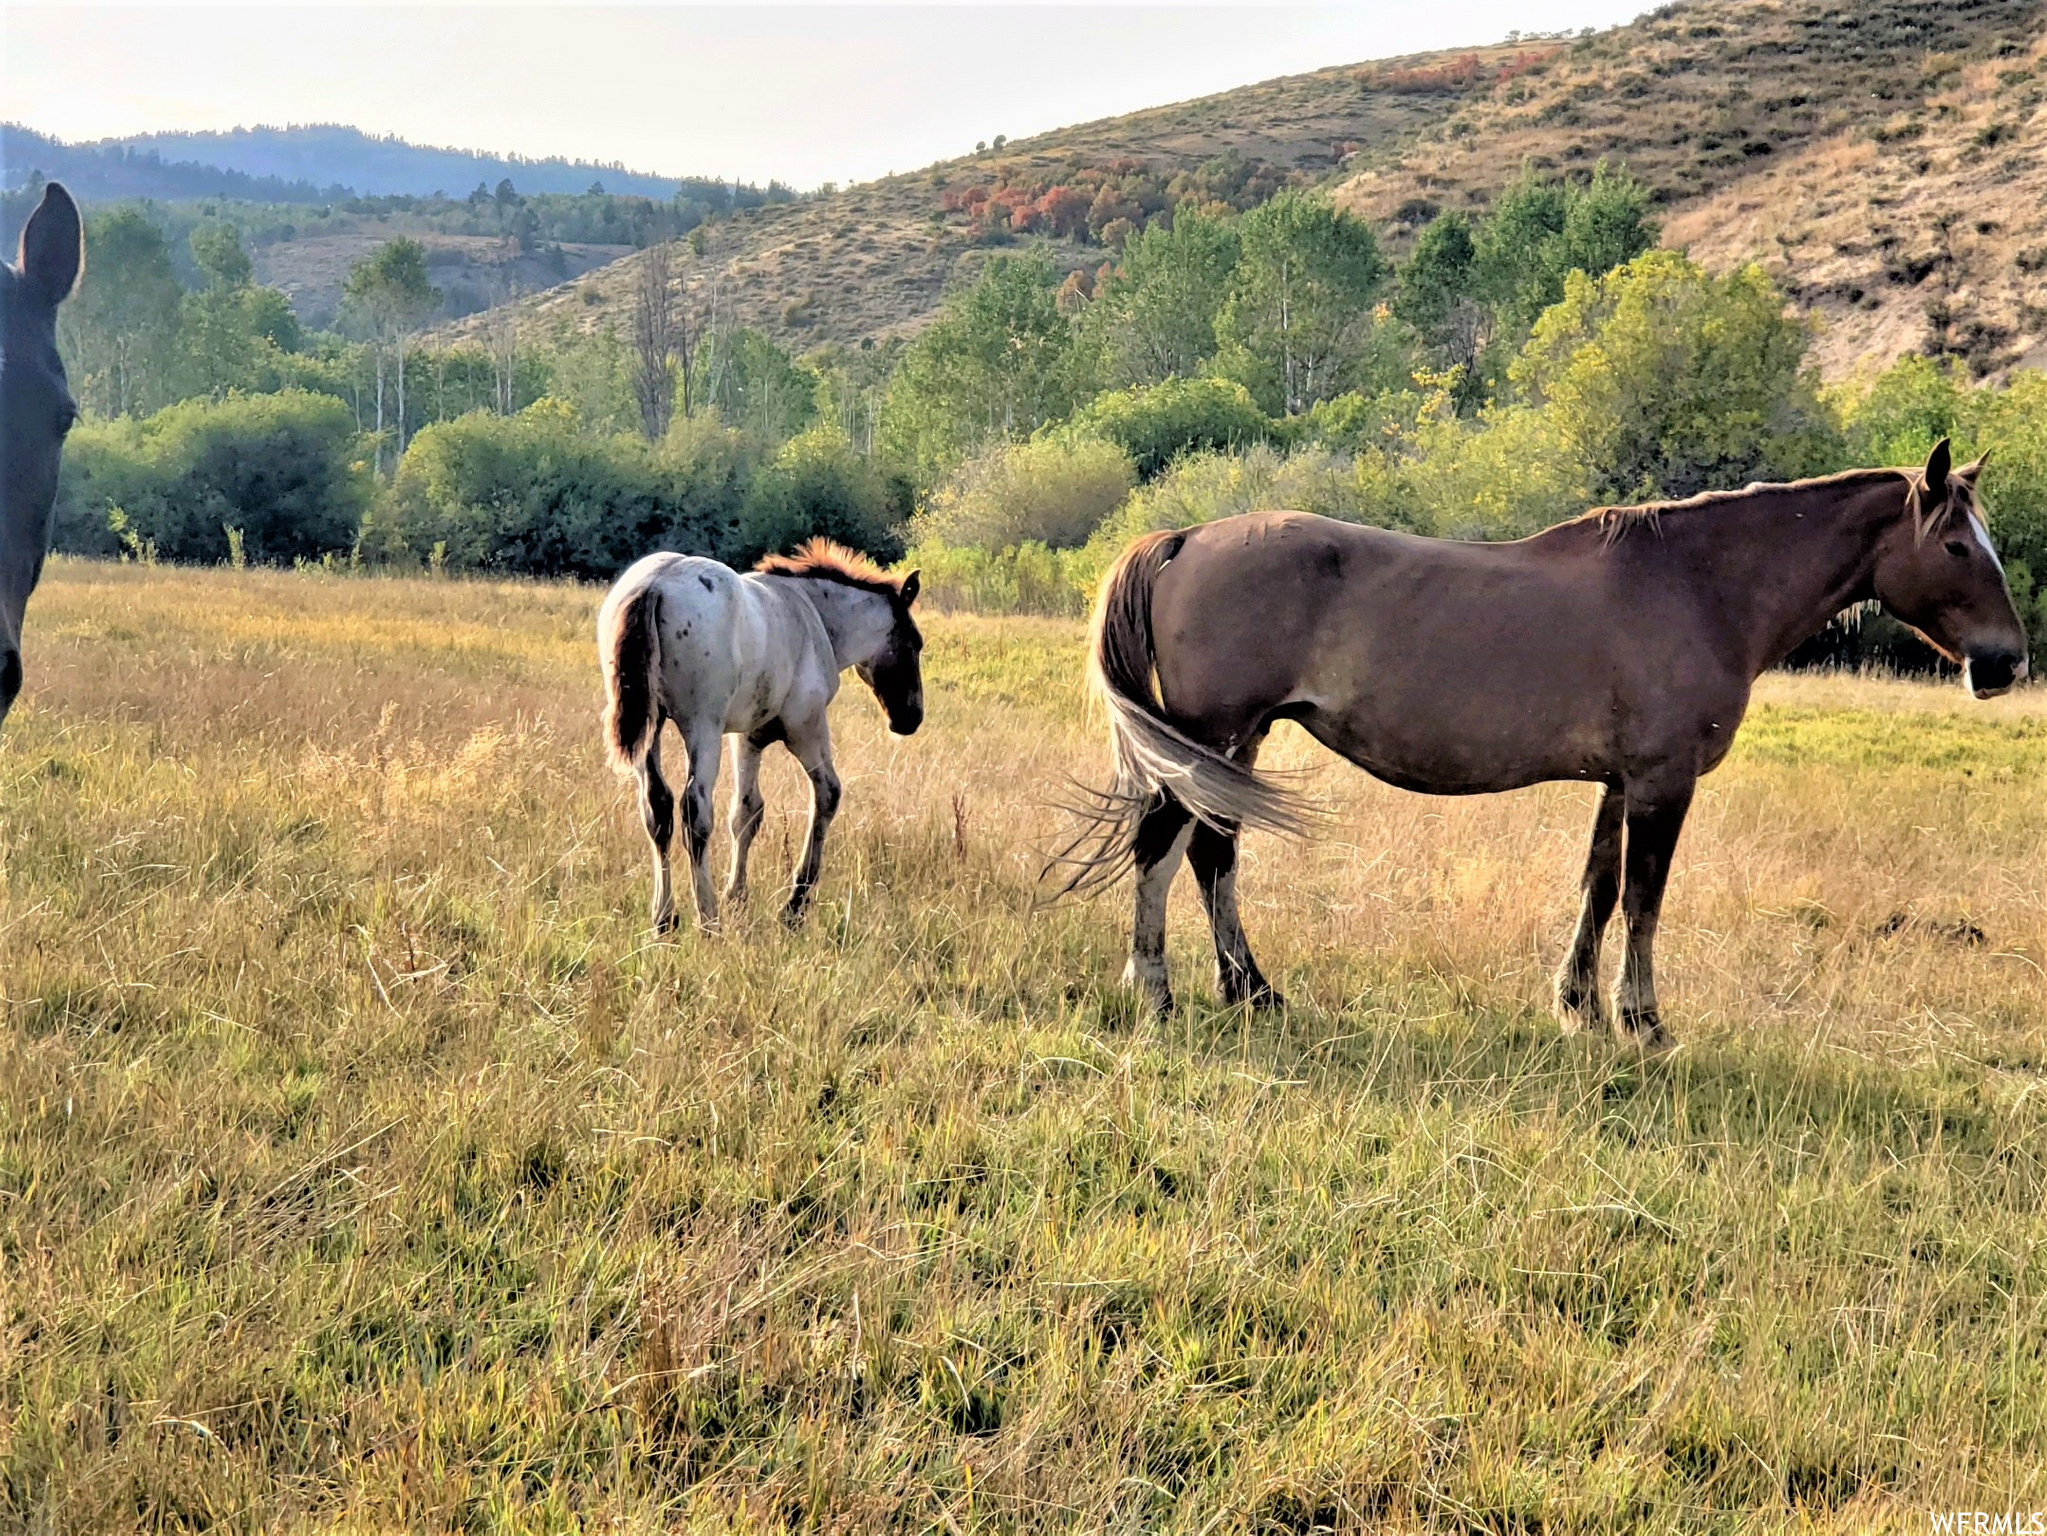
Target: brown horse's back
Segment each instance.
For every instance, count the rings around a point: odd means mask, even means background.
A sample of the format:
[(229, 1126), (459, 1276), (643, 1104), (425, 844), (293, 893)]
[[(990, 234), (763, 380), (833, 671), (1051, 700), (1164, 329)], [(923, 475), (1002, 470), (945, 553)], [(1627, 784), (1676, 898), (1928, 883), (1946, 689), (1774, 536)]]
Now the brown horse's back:
[(1247, 739), (1274, 718), (1292, 718), (1359, 766), (1403, 787), (1442, 793), (1495, 791), (1550, 779), (1607, 779), (1630, 748), (1625, 735), (1646, 725), (1624, 706), (1639, 681), (1670, 673), (1667, 651), (1678, 633), (1697, 643), (1697, 629), (1670, 622), (1656, 579), (1643, 579), (1623, 552), (1602, 548), (1596, 527), (1573, 525), (1513, 544), (1471, 544), (1429, 539), (1296, 513), (1266, 513), (1219, 521), (1191, 531), (1157, 582), (1152, 611), (1162, 700), (1175, 719), (1199, 723), (1219, 747)]

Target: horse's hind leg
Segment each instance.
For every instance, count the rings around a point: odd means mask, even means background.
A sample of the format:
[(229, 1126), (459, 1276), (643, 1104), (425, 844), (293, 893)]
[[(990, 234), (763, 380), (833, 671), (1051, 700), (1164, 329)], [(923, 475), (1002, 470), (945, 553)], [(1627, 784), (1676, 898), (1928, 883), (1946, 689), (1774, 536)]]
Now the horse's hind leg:
[(685, 727), (684, 736), (689, 758), (689, 773), (682, 801), (682, 816), (700, 929), (709, 932), (718, 929), (718, 907), (708, 857), (714, 814), (714, 795), (722, 748), (722, 735), (715, 723), (694, 722)]
[(669, 854), (674, 828), (675, 799), (661, 772), (661, 734), (658, 727), (637, 771), (643, 821), (652, 849), (654, 884), (652, 903), (652, 923), (657, 934), (670, 932), (675, 925)]
[(1622, 1032), (1647, 1049), (1663, 1049), (1671, 1043), (1661, 1024), (1653, 980), (1653, 949), (1665, 888), (1676, 845), (1693, 795), (1695, 781), (1688, 777), (1676, 780), (1631, 782), (1626, 786), (1625, 878), (1621, 901), (1628, 939), (1617, 991), (1617, 1008)]
[(1123, 980), (1139, 989), (1146, 1007), (1161, 1014), (1170, 1012), (1173, 1006), (1165, 956), (1167, 896), (1188, 844), (1192, 814), (1168, 792), (1158, 791), (1137, 825), (1133, 840), (1134, 878), (1134, 906), (1131, 950)]
[[(1255, 1007), (1284, 1008), (1286, 1000), (1268, 983), (1253, 958), (1240, 919), (1236, 892), (1240, 831), (1234, 824), (1222, 829), (1197, 821), (1189, 841), (1188, 855), (1210, 923), (1215, 950), (1217, 991), (1225, 1005), (1248, 1003)], [(1234, 755), (1248, 768), (1253, 766), (1264, 738), (1260, 732)]]
[(1624, 795), (1618, 786), (1601, 787), (1587, 860), (1581, 882), (1582, 899), (1580, 913), (1569, 951), (1555, 978), (1555, 1009), (1566, 1030), (1606, 1028), (1608, 1017), (1599, 989), (1600, 962), (1604, 932), (1619, 898), (1621, 889)]
[(731, 845), (731, 863), (725, 894), (727, 903), (743, 903), (747, 894), (747, 874), (750, 849), (764, 817), (764, 803), (758, 785), (762, 748), (749, 738), (735, 736), (733, 758), (734, 780), (729, 811)]
[(1217, 990), (1224, 1004), (1248, 1003), (1255, 1007), (1284, 1007), (1285, 1000), (1266, 980), (1252, 955), (1239, 918), (1236, 887), (1239, 834), (1235, 826), (1224, 832), (1204, 823), (1196, 823), (1188, 845), (1188, 859), (1196, 877), (1211, 926), (1215, 949)]

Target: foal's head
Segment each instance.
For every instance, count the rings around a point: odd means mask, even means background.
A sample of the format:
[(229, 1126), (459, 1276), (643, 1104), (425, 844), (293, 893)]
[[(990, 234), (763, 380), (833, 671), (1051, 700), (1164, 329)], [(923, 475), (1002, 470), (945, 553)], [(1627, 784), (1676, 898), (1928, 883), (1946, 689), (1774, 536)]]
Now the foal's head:
[(868, 662), (856, 664), (857, 673), (872, 690), (885, 711), (892, 733), (904, 736), (914, 733), (922, 722), (924, 712), (921, 673), (922, 635), (910, 611), (920, 587), (920, 574), (913, 570), (900, 580), (889, 600), (887, 633)]
[(914, 570), (897, 580), (865, 557), (823, 538), (812, 538), (791, 555), (769, 555), (755, 566), (764, 573), (825, 581), (861, 596), (835, 640), (843, 664), (850, 664), (882, 705), (892, 732), (906, 737), (917, 730), (924, 715), (921, 676), (922, 636), (910, 611), (920, 589), (920, 575)]
[(1893, 615), (1922, 633), (1941, 653), (1965, 666), (1964, 681), (1979, 699), (2000, 695), (2028, 673), (2026, 633), (2012, 600), (2002, 566), (1991, 544), (1974, 485), (1984, 460), (1952, 468), (1948, 441), (1942, 440), (1934, 449), (1923, 471), (1908, 471), (1910, 514), (1880, 551), (1875, 575), (1876, 595)]

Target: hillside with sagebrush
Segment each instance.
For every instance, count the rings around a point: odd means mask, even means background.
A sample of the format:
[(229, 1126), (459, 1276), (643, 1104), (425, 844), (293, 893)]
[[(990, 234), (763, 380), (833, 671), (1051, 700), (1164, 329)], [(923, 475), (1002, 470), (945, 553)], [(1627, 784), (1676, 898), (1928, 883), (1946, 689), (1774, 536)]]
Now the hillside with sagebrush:
[[(917, 330), (950, 289), (968, 280), (988, 253), (1027, 239), (1047, 239), (1061, 263), (1075, 269), (1101, 264), (1125, 231), (1182, 202), (1247, 207), (1285, 185), (1318, 182), (1386, 154), (1449, 116), (1461, 102), (1526, 68), (1551, 44), (1509, 44), (1314, 72), (1043, 134), (802, 202), (752, 209), (670, 250), (680, 283), (727, 319), (761, 329), (792, 350), (881, 338)], [(588, 330), (627, 323), (643, 257), (636, 255), (520, 303), (521, 319)]]
[(1669, 224), (1665, 236), (1714, 268), (1758, 257), (1799, 307), (1819, 319), (1815, 358), (1831, 375), (1852, 372), (1859, 363), (1931, 348), (1965, 357), (1979, 375), (2022, 366), (2047, 367), (2047, 112), (2047, 39), (2035, 38), (2025, 51), (1953, 66), (1938, 90), (1862, 133), (1834, 135), (1682, 210)]
[(1760, 258), (1793, 300), (1822, 320), (1817, 360), (1833, 376), (1927, 347), (1964, 354), (1980, 374), (2042, 356), (2047, 310), (2025, 300), (2047, 258), (2047, 179), (2043, 179), (2043, 8), (2031, 0), (1964, 0), (1934, 7), (1904, 0), (1852, 5), (1823, 0), (1694, 0), (1557, 49), (1545, 66), (1470, 99), (1391, 159), (1342, 180), (1335, 196), (1355, 213), (1384, 222), (1421, 208), (1480, 207), (1522, 168), (1583, 173), (1602, 158), (1621, 161), (1666, 209), (1665, 241), (1718, 268)]
[[(1829, 0), (1693, 0), (1593, 36), (1547, 38), (1329, 69), (1041, 135), (800, 203), (754, 210), (671, 249), (676, 279), (707, 312), (762, 330), (793, 351), (913, 333), (992, 250), (1021, 239), (1046, 240), (1063, 266), (1090, 269), (1111, 258), (1124, 232), (1183, 202), (1244, 207), (1290, 182), (1330, 186), (1339, 202), (1400, 239), (1443, 208), (1480, 208), (1523, 170), (1584, 174), (1601, 159), (1619, 162), (1648, 187), (1666, 222), (1666, 238), (1718, 266), (1764, 257), (1786, 292), (1827, 324), (1817, 357), (1831, 375), (1937, 341), (1967, 355), (1980, 373), (2038, 354), (2047, 325), (2024, 294), (2039, 257), (2042, 8), (2028, 0), (1849, 5)], [(626, 326), (643, 256), (633, 255), (521, 302), (520, 320), (585, 331)]]

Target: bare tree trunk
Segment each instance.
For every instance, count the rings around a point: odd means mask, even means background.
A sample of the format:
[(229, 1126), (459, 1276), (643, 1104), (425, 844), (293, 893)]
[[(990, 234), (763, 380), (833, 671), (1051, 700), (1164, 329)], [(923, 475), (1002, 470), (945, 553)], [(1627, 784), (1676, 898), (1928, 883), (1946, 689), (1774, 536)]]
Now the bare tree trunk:
[(405, 389), (406, 357), (405, 335), (401, 332), (396, 341), (397, 393), (396, 457), (402, 458), (405, 449), (406, 419)]
[(727, 358), (726, 326), (721, 311), (722, 287), (714, 278), (708, 302), (707, 317), (699, 347), (709, 347), (709, 355), (705, 366), (704, 403), (716, 408), (721, 398)]
[(673, 413), (675, 333), (669, 249), (665, 244), (656, 244), (643, 251), (635, 300), (633, 340), (635, 357), (633, 384), (643, 433), (649, 441), (657, 441), (665, 434)]
[(487, 342), (493, 364), (497, 411), (501, 415), (512, 415), (516, 399), (515, 379), (517, 329), (511, 306), (518, 295), (516, 286), (508, 282), (502, 285), (488, 319)]
[(680, 392), (679, 412), (686, 422), (695, 414), (695, 403), (693, 373), (696, 353), (701, 337), (694, 298), (685, 290), (676, 311), (676, 345), (677, 381)]
[(375, 349), (376, 367), (375, 392), (375, 430), (376, 434), (375, 471), (380, 478), (383, 472), (384, 444), (384, 355), (382, 347), (378, 345)]

